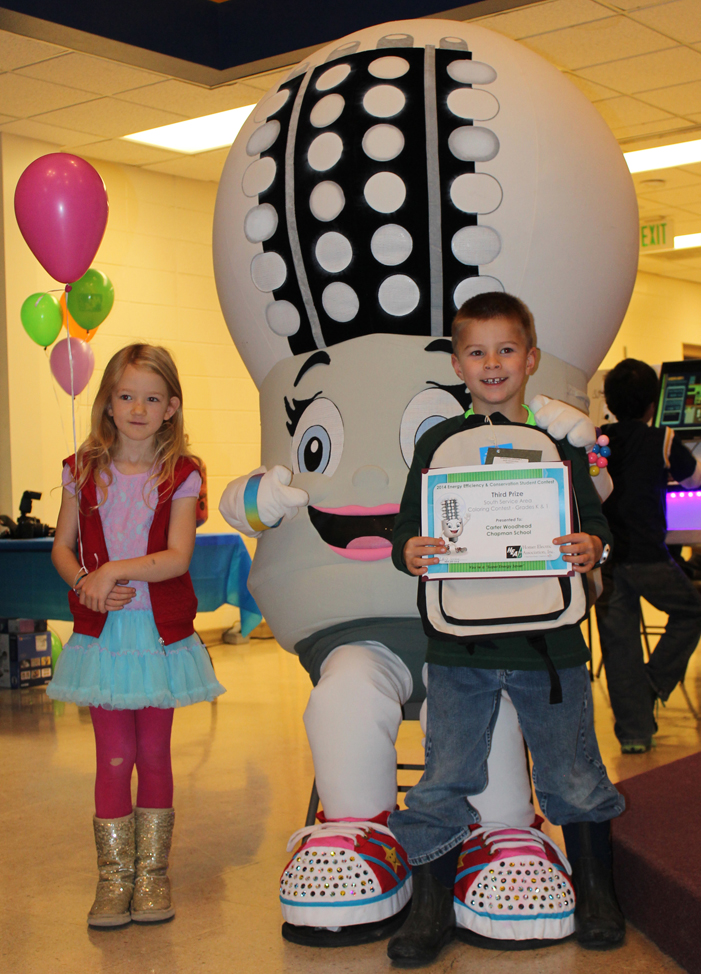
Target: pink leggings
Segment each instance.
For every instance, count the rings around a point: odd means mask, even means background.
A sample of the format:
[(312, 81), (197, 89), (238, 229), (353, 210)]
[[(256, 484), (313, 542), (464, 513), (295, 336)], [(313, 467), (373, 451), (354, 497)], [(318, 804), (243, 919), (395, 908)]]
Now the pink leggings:
[(132, 810), (131, 781), (133, 769), (136, 764), (138, 777), (137, 806), (147, 808), (171, 808), (173, 800), (173, 781), (170, 750), (170, 740), (174, 709), (148, 708), (137, 710), (106, 710), (100, 707), (91, 707), (90, 711), (96, 740), (96, 772), (95, 795), (96, 817), (110, 819), (129, 815)]

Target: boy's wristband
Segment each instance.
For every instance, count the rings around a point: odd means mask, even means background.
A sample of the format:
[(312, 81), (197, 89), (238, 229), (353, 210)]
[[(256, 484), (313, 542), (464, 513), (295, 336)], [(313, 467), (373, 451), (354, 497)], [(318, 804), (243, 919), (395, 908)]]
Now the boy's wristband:
[(609, 557), (611, 552), (611, 546), (608, 544), (604, 544), (602, 554), (595, 567), (599, 567), (605, 564)]

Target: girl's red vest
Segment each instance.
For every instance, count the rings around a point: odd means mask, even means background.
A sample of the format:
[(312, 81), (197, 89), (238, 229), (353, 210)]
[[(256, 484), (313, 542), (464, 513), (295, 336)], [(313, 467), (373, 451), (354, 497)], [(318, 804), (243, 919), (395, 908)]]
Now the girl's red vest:
[[(181, 576), (149, 584), (149, 592), (155, 623), (162, 641), (166, 645), (190, 636), (194, 631), (193, 622), (197, 609), (197, 601), (189, 572)], [(85, 567), (92, 572), (109, 560), (101, 519), (99, 514), (96, 484), (92, 472), (81, 489), (80, 520)], [(166, 550), (173, 493), (197, 467), (190, 458), (182, 457), (176, 462), (172, 489), (165, 483), (159, 484), (157, 504), (148, 538), (147, 554)], [(74, 619), (74, 631), (81, 634), (97, 637), (101, 634), (108, 614), (94, 611), (82, 605), (74, 592), (69, 591), (69, 603)], [(76, 477), (75, 454), (63, 461)]]

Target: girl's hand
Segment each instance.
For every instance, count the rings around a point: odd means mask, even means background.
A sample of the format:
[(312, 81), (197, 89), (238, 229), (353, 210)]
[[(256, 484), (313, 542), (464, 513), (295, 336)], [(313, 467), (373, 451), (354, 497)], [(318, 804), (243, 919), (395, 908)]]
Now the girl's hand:
[(118, 611), (131, 602), (136, 594), (136, 589), (132, 587), (128, 586), (128, 580), (119, 579), (113, 588), (106, 600), (105, 605), (107, 611)]
[(563, 560), (572, 563), (575, 572), (584, 573), (593, 568), (600, 559), (603, 552), (603, 544), (599, 538), (585, 533), (576, 533), (553, 539), (553, 545), (559, 545)]
[(405, 545), (403, 551), (403, 557), (407, 568), (412, 575), (421, 576), (427, 572), (427, 566), (439, 563), (436, 555), (445, 553), (447, 549), (444, 543), (441, 539), (425, 537), (413, 537)]
[(94, 611), (102, 613), (107, 612), (106, 603), (115, 586), (114, 566), (109, 562), (80, 579), (75, 588), (81, 604)]

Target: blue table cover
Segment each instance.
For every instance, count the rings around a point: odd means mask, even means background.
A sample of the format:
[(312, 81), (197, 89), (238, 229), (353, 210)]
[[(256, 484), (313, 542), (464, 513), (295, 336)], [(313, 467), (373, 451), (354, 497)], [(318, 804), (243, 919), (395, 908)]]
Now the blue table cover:
[[(53, 567), (50, 558), (53, 538), (20, 540), (0, 540), (0, 618), (19, 618), (71, 620), (67, 597), (68, 587)], [(261, 614), (246, 585), (251, 563), (250, 557), (240, 536), (233, 533), (197, 534), (190, 570), (200, 612), (213, 611), (226, 603), (240, 608), (242, 634), (246, 635), (261, 622)]]

